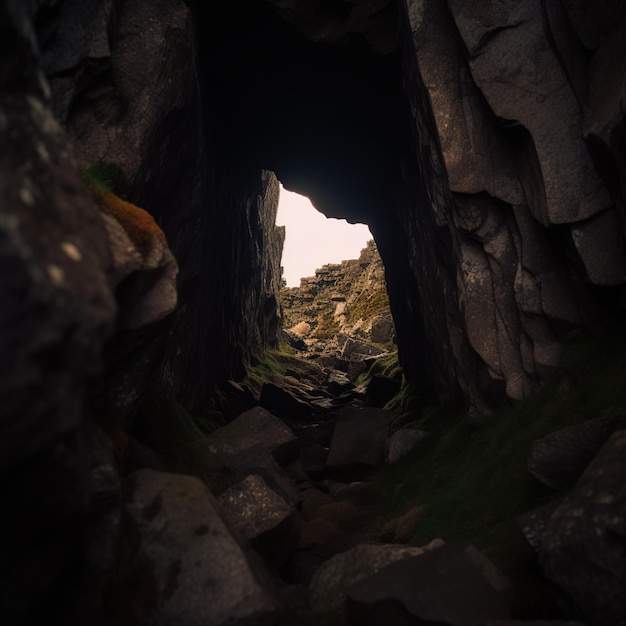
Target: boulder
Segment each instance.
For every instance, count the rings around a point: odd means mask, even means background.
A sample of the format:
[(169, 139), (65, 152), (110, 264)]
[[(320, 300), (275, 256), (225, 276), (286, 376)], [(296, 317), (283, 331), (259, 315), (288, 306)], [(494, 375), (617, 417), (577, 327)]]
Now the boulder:
[(350, 380), (346, 374), (334, 370), (329, 377), (326, 385), (326, 389), (329, 394), (333, 396), (338, 396), (346, 392), (352, 391), (355, 387), (354, 383)]
[(373, 545), (358, 545), (344, 552), (337, 554), (320, 566), (313, 577), (309, 588), (311, 596), (311, 604), (315, 611), (322, 613), (337, 611), (343, 614), (346, 597), (346, 590), (354, 584), (373, 575), (393, 562), (423, 554), (427, 550), (437, 548), (443, 544), (439, 539), (423, 548), (400, 546), (391, 544)]
[(501, 576), (491, 562), (472, 546), (451, 545), (440, 547), (417, 556), (398, 560), (380, 569), (376, 574), (365, 577), (351, 585), (347, 590), (347, 600), (348, 613), (351, 623), (362, 623), (365, 618), (376, 610), (380, 623), (390, 623), (386, 617), (390, 606), (400, 606), (419, 623), (441, 626), (474, 626), (490, 619), (505, 619), (510, 617), (511, 610), (508, 595), (508, 581)]
[(355, 407), (346, 407), (338, 412), (335, 428), (331, 442), (329, 455), (327, 461), (327, 467), (334, 469), (345, 469), (363, 466), (371, 467), (383, 464), (385, 445), (389, 431), (389, 416), (383, 409)]
[(280, 329), (278, 333), (279, 340), (284, 342), (296, 350), (301, 351), (305, 351), (308, 349), (306, 344), (302, 338), (304, 335), (297, 333), (294, 329), (288, 330)]
[(291, 507), (298, 507), (301, 502), (301, 495), (295, 484), (282, 467), (278, 465), (270, 451), (262, 445), (258, 445), (241, 452), (227, 461), (221, 473), (220, 480), (221, 485), (228, 487), (239, 483), (248, 476), (253, 474), (262, 478), (269, 488), (277, 494)]
[(370, 332), (370, 340), (375, 343), (386, 343), (392, 340), (395, 333), (394, 323), (391, 314), (384, 314), (376, 316), (372, 321)]
[(259, 403), (265, 408), (284, 419), (293, 420), (309, 419), (313, 413), (311, 405), (298, 398), (291, 392), (277, 385), (269, 383), (265, 383), (262, 387)]
[(528, 459), (528, 469), (535, 478), (545, 485), (552, 488), (559, 488), (578, 479), (585, 469), (618, 426), (626, 424), (626, 418), (602, 417), (557, 431), (533, 442)]
[(216, 430), (207, 437), (195, 444), (199, 451), (205, 454), (205, 464), (208, 469), (219, 471), (240, 452), (261, 445), (268, 449), (279, 462), (285, 461), (296, 454), (299, 443), (297, 438), (293, 433), (281, 420), (261, 407), (256, 407), (241, 414), (229, 424)]
[(626, 611), (626, 509), (626, 485), (624, 467), (626, 455), (626, 429), (614, 433), (585, 471), (576, 485), (549, 517), (538, 543), (539, 561), (546, 575), (574, 601), (593, 626), (614, 626), (623, 622)]
[(422, 430), (411, 428), (400, 428), (387, 439), (385, 447), (385, 459), (386, 463), (392, 464), (397, 462), (409, 452), (421, 441), (427, 436), (427, 432)]
[[(122, 569), (126, 568), (128, 578), (151, 592), (136, 597), (135, 602), (144, 604), (135, 608), (151, 616), (151, 623), (157, 626), (199, 626), (229, 624), (253, 624), (277, 610), (277, 603), (265, 574), (258, 563), (253, 563), (230, 531), (219, 511), (219, 506), (200, 480), (194, 477), (163, 473), (147, 469), (133, 473), (127, 480), (128, 499), (125, 505), (128, 531), (133, 533), (135, 540), (124, 555)], [(120, 594), (125, 586), (122, 580)]]
[(363, 538), (340, 529), (334, 523), (322, 518), (317, 518), (303, 522), (302, 531), (298, 548), (299, 552), (308, 554), (325, 559), (328, 559), (353, 547), (363, 541)]
[(373, 512), (360, 508), (348, 500), (341, 500), (324, 504), (316, 511), (315, 516), (328, 520), (342, 530), (350, 532), (357, 532), (363, 529), (363, 527), (373, 519)]
[(261, 476), (249, 475), (241, 482), (227, 489), (219, 498), (219, 502), (230, 524), (263, 556), (274, 565), (281, 566), (286, 562), (297, 545), (300, 533), (300, 520), (297, 511), (267, 485)]
[(352, 338), (348, 338), (343, 345), (341, 352), (341, 357), (350, 360), (361, 360), (365, 357), (377, 356), (386, 352), (384, 350), (368, 342)]

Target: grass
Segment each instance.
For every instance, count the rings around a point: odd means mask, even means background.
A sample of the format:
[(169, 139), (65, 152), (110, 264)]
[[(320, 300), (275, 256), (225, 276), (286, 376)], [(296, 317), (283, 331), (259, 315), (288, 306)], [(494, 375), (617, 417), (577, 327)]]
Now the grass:
[(366, 386), (374, 376), (380, 376), (404, 381), (402, 369), (399, 363), (398, 355), (395, 344), (389, 354), (385, 354), (375, 359), (367, 371), (359, 375), (357, 381), (357, 385), (362, 386)]
[(252, 366), (248, 368), (246, 380), (255, 394), (260, 394), (263, 384), (268, 383), (278, 384), (291, 372), (297, 373), (300, 378), (318, 380), (321, 374), (319, 367), (306, 361), (297, 355), (297, 351), (285, 343), (280, 343), (277, 348), (267, 348), (261, 357), (256, 359)]
[(532, 442), (553, 431), (603, 415), (626, 414), (626, 336), (601, 340), (580, 335), (571, 339), (564, 348), (560, 366), (534, 394), (518, 406), (497, 411), (487, 416), (471, 416), (451, 407), (439, 407), (412, 413), (412, 424), (429, 432), (427, 438), (396, 465), (384, 467), (377, 477), (385, 493), (391, 494), (383, 504), (382, 516), (395, 517), (415, 506), (422, 507), (423, 512), (417, 524), (411, 543), (421, 545), (439, 536), (447, 542), (464, 541), (488, 550), (495, 562), (505, 563), (523, 540), (517, 525), (517, 517), (555, 498), (559, 494), (540, 485), (526, 470), (526, 461)]
[(362, 292), (348, 305), (346, 310), (347, 318), (347, 323), (351, 324), (355, 323), (360, 319), (371, 319), (379, 314), (389, 310), (389, 299), (385, 286), (381, 287), (372, 292)]
[(328, 340), (334, 337), (339, 332), (340, 328), (338, 321), (335, 319), (333, 310), (329, 310), (321, 314), (318, 318), (318, 323), (315, 332), (315, 336), (320, 340)]

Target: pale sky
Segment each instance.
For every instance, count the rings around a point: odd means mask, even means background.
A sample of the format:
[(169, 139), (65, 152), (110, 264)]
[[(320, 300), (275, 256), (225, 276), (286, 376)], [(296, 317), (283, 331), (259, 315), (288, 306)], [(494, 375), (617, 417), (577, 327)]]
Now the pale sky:
[(338, 263), (343, 260), (358, 258), (361, 251), (372, 237), (368, 227), (363, 224), (351, 224), (344, 220), (327, 218), (315, 209), (308, 198), (286, 190), (281, 186), (276, 224), (286, 226), (286, 236), (282, 259), (283, 275), (289, 287), (299, 287), (301, 277), (314, 276), (315, 270), (328, 263)]

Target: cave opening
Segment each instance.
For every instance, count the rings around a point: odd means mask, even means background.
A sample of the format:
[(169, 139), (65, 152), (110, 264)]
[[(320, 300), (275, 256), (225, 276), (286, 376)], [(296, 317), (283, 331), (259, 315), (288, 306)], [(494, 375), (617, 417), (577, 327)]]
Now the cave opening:
[[(439, 272), (455, 272), (449, 260), (436, 267), (450, 243), (430, 234), (437, 228), (433, 214), (425, 209), (433, 203), (432, 187), (437, 176), (441, 161), (431, 162), (436, 143), (421, 142), (416, 153), (416, 116), (425, 115), (427, 94), (406, 86), (407, 76), (416, 71), (411, 56), (412, 44), (400, 3), (388, 2), (369, 8), (363, 19), (347, 23), (348, 3), (330, 3), (313, 31), (304, 6), (293, 12), (281, 10), (279, 2), (252, 2), (242, 8), (224, 7), (207, 17), (201, 8), (195, 9), (199, 41), (199, 74), (204, 90), (210, 146), (206, 152), (220, 155), (220, 162), (211, 166), (213, 179), (232, 178), (232, 187), (241, 188), (260, 171), (273, 171), (286, 188), (310, 198), (315, 207), (326, 216), (368, 225), (383, 260), (401, 359), (408, 378), (421, 381), (426, 396), (460, 397), (459, 386), (448, 361), (437, 362), (432, 358), (447, 341), (446, 320), (437, 312), (447, 306), (443, 301), (426, 303), (419, 300), (424, 282), (434, 282)], [(423, 129), (425, 137), (435, 132), (431, 119)], [(408, 261), (414, 251), (420, 258), (415, 264)], [(416, 207), (423, 207), (422, 215), (415, 219)], [(417, 312), (428, 320), (416, 323)], [(453, 297), (452, 292), (433, 298)], [(454, 282), (448, 275), (441, 281)]]

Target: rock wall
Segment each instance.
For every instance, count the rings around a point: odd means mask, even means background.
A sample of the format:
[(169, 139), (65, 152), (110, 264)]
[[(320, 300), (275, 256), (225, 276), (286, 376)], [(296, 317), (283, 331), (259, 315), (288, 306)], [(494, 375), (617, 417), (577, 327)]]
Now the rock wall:
[(622, 98), (623, 72), (602, 59), (622, 36), (624, 9), (614, 5), (611, 11), (591, 16), (584, 2), (568, 2), (558, 8), (547, 2), (489, 3), (479, 7), (457, 0), (449, 2), (408, 2), (407, 7), (419, 69), (431, 99), (454, 205), (447, 219), (457, 243), (457, 283), (465, 333), (486, 368), (487, 380), (503, 382), (507, 397), (521, 400), (558, 359), (560, 337), (570, 329), (582, 326), (596, 328), (623, 316), (611, 308), (621, 298), (625, 275), (623, 216), (623, 196), (617, 179), (622, 153), (608, 138), (621, 131), (615, 104)]
[[(191, 410), (203, 412), (212, 404), (212, 385), (240, 375), (247, 359), (275, 340), (278, 325), (277, 300), (282, 234), (274, 225), (279, 186), (271, 174), (257, 170), (235, 171), (224, 163), (216, 121), (199, 90), (197, 47), (190, 9), (181, 1), (161, 0), (149, 3), (139, 0), (110, 1), (94, 0), (89, 4), (57, 1), (57, 14), (43, 7), (37, 15), (37, 26), (42, 45), (42, 65), (51, 86), (51, 102), (55, 115), (65, 125), (80, 164), (103, 172), (123, 197), (147, 209), (162, 226), (181, 271), (178, 280), (180, 306), (160, 347), (164, 354), (147, 356), (157, 370), (154, 384), (161, 391), (178, 397)], [(116, 350), (111, 359), (117, 364), (121, 357)]]
[(210, 114), (203, 118), (195, 52), (194, 25), (187, 5), (176, 1), (7, 2), (0, 2), (0, 170), (0, 246), (3, 329), (0, 340), (4, 362), (0, 380), (1, 477), (8, 515), (3, 518), (0, 568), (7, 573), (0, 611), (2, 622), (29, 625), (53, 615), (64, 623), (90, 623), (90, 611), (101, 601), (102, 581), (116, 562), (121, 473), (128, 442), (127, 429), (148, 387), (175, 396), (200, 414), (210, 408), (216, 384), (241, 372), (245, 360), (275, 339), (278, 325), (277, 300), (282, 232), (274, 226), (278, 185), (273, 175), (260, 169), (234, 173), (221, 161)]

